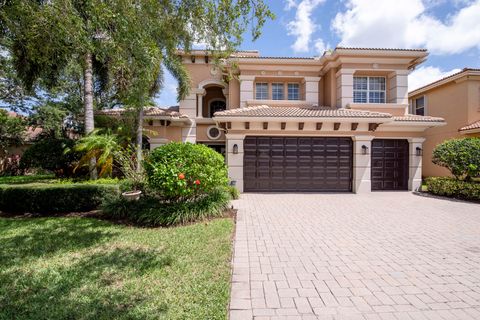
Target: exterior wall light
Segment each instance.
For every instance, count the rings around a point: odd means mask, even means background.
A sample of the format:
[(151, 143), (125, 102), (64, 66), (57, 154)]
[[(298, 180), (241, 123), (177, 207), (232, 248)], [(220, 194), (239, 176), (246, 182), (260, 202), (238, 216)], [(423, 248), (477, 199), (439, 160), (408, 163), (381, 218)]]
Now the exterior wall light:
[(365, 155), (368, 153), (368, 147), (366, 145), (362, 145), (361, 149), (362, 147), (362, 154)]
[(239, 145), (235, 144), (233, 146), (233, 154), (238, 154), (238, 146)]
[(421, 156), (423, 155), (423, 151), (422, 148), (418, 147), (416, 147), (416, 156)]

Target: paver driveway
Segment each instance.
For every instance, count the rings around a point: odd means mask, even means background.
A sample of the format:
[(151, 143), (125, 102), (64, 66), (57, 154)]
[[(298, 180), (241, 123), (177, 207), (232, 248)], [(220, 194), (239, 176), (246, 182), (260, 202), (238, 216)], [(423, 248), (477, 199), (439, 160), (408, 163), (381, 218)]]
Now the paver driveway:
[(344, 194), (244, 194), (235, 204), (238, 209), (230, 316), (230, 320), (266, 319), (480, 319), (480, 205), (476, 204), (424, 197), (405, 192), (381, 192), (366, 195)]

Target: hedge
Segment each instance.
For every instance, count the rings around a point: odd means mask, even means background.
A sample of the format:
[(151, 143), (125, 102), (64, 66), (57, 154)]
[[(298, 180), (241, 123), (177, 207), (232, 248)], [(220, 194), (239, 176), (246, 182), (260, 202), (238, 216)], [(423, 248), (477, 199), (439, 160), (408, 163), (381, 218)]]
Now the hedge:
[(451, 178), (443, 177), (432, 177), (426, 179), (426, 184), (429, 192), (436, 195), (451, 197), (460, 199), (469, 200), (480, 201), (480, 183), (476, 182), (468, 182)]
[(50, 184), (32, 183), (34, 184), (14, 185), (0, 185), (0, 211), (11, 213), (31, 213), (50, 214), (72, 212), (83, 212), (96, 209), (101, 203), (104, 197), (110, 195), (115, 195), (119, 193), (119, 185), (100, 184)]
[(208, 194), (194, 200), (179, 202), (170, 202), (162, 200), (152, 195), (144, 195), (137, 201), (128, 201), (120, 196), (106, 197), (101, 207), (103, 214), (107, 217), (118, 220), (126, 220), (138, 225), (147, 226), (169, 226), (199, 221), (211, 218), (224, 216), (225, 212), (228, 208), (231, 197), (230, 192), (224, 188), (217, 188)]

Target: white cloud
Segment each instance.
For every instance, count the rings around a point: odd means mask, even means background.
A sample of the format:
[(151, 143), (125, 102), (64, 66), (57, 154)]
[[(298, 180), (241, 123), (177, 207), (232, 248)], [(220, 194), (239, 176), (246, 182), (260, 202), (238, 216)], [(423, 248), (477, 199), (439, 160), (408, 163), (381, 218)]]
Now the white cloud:
[(315, 45), (315, 50), (320, 54), (318, 55), (322, 55), (327, 48), (327, 47), (324, 42), (320, 37), (319, 39), (315, 40), (314, 47)]
[(296, 52), (308, 52), (311, 40), (312, 34), (316, 31), (318, 27), (312, 19), (311, 16), (314, 9), (326, 0), (302, 0), (300, 3), (296, 4), (296, 12), (295, 19), (289, 22), (287, 26), (288, 34), (296, 37), (296, 40), (292, 46), (292, 49)]
[(297, 4), (295, 0), (288, 0), (284, 1), (286, 2), (284, 9), (285, 10), (287, 11), (297, 6)]
[(409, 76), (408, 82), (409, 86), (409, 91), (417, 89), (428, 84), (443, 78), (458, 72), (462, 69), (454, 69), (447, 71), (443, 71), (437, 67), (427, 66), (425, 67), (421, 67), (413, 71)]
[(443, 21), (427, 13), (427, 8), (421, 0), (405, 0), (401, 1), (393, 0), (346, 0), (346, 11), (338, 13), (332, 21), (332, 28), (341, 38), (340, 44), (346, 46), (387, 47), (425, 47), (435, 54), (449, 54), (460, 53), (475, 47), (480, 48), (480, 0), (476, 0), (467, 4), (462, 8), (454, 12)]

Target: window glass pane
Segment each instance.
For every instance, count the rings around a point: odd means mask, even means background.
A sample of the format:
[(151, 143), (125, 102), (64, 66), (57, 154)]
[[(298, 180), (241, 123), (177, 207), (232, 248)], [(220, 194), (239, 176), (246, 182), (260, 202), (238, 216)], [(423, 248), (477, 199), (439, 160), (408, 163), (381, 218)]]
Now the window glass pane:
[(382, 91), (386, 90), (385, 89), (385, 78), (383, 77), (369, 77), (369, 90)]
[(288, 86), (288, 100), (299, 100), (299, 84), (295, 83), (289, 83)]
[(263, 100), (268, 99), (268, 84), (266, 83), (256, 83), (256, 99)]
[(383, 91), (370, 91), (369, 94), (369, 102), (372, 103), (384, 103), (385, 101), (385, 92)]
[(418, 115), (425, 115), (425, 98), (423, 97), (419, 98), (418, 97), (415, 101), (415, 114)]
[(365, 91), (354, 91), (353, 96), (354, 103), (367, 103), (367, 92)]
[(213, 117), (214, 113), (218, 111), (221, 111), (226, 110), (226, 105), (225, 101), (214, 101), (210, 103), (210, 112), (209, 116), (212, 117)]
[(272, 99), (275, 100), (283, 100), (284, 98), (284, 87), (283, 83), (273, 83), (272, 86)]
[(367, 77), (354, 77), (353, 82), (353, 89), (356, 90), (367, 90)]

